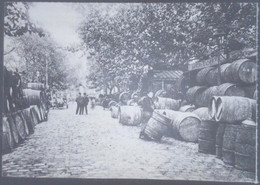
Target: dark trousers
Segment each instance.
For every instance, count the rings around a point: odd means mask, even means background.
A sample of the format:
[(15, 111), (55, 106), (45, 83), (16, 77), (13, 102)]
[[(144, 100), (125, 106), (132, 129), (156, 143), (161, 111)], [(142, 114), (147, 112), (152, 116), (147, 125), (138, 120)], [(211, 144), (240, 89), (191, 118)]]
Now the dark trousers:
[(88, 113), (88, 111), (87, 106), (89, 105), (84, 105), (85, 111), (87, 115)]
[(82, 115), (84, 111), (84, 105), (80, 105), (80, 110), (79, 114)]
[(80, 113), (80, 106), (78, 102), (77, 105), (76, 114)]

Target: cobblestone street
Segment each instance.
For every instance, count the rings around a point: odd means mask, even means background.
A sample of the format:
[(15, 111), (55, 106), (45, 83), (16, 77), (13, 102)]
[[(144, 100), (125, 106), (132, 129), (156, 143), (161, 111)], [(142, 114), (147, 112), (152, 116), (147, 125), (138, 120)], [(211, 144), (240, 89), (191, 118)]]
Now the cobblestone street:
[(198, 144), (184, 142), (175, 140), (171, 138), (163, 138), (160, 143), (144, 141), (139, 138), (140, 127), (132, 127), (120, 125), (116, 119), (111, 118), (109, 111), (104, 111), (100, 106), (93, 110), (89, 110), (89, 115), (75, 115), (75, 104), (70, 104), (69, 109), (56, 110), (50, 110), (48, 122), (43, 122), (36, 126), (35, 133), (31, 135), (18, 147), (11, 154), (5, 154), (2, 158), (3, 162), (2, 166), (3, 176), (22, 177), (67, 177), (90, 178), (112, 178), (171, 179), (230, 181), (254, 181), (254, 173), (239, 171), (234, 168), (224, 164), (221, 160), (212, 155), (198, 153)]

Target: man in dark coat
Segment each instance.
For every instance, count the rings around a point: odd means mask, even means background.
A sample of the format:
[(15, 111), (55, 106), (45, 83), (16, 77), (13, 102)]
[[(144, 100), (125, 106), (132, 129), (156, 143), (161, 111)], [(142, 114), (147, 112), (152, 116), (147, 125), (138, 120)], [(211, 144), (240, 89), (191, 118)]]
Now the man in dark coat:
[(81, 98), (81, 93), (79, 93), (76, 99), (77, 106), (76, 113), (76, 114), (80, 113), (80, 104), (82, 97)]
[(149, 92), (146, 96), (143, 97), (139, 103), (142, 106), (143, 110), (141, 130), (139, 138), (149, 140), (149, 138), (144, 132), (145, 128), (147, 123), (151, 117), (153, 113), (155, 107), (152, 97), (153, 99), (153, 92)]
[(86, 114), (88, 114), (88, 112), (87, 105), (88, 107), (89, 100), (88, 95), (87, 97), (86, 93), (84, 93), (83, 102), (83, 113), (84, 111), (84, 107), (85, 109)]

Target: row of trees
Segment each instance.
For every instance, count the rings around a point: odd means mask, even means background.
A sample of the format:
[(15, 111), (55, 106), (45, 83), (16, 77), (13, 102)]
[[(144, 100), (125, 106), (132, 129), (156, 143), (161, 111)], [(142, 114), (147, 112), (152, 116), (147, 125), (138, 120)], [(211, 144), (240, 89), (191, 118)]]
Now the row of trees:
[(177, 69), (185, 70), (185, 66), (191, 57), (196, 57), (200, 59), (205, 59), (213, 55), (216, 48), (216, 41), (213, 37), (214, 29), (221, 27), (228, 35), (226, 44), (230, 50), (237, 49), (233, 47), (235, 42), (240, 48), (245, 47), (256, 47), (256, 4), (248, 3), (141, 3), (119, 7), (115, 13), (111, 14), (102, 12), (97, 9), (93, 9), (84, 20), (79, 28), (79, 33), (85, 47), (90, 53), (90, 59), (94, 61), (91, 65), (91, 72), (88, 79), (93, 82), (94, 86), (104, 87), (111, 89), (115, 86), (120, 87), (125, 81), (125, 79), (135, 79), (141, 75), (145, 65), (153, 66), (160, 64), (164, 64), (172, 66)]
[[(28, 82), (39, 80), (45, 83), (46, 75), (48, 75), (48, 85), (53, 89), (64, 89), (68, 86), (66, 79), (67, 74), (67, 70), (64, 64), (65, 54), (58, 46), (48, 34), (47, 32), (33, 24), (30, 20), (28, 13), (30, 7), (30, 3), (16, 2), (5, 2), (5, 17), (4, 21), (5, 43), (4, 63), (7, 68), (11, 70), (18, 70), (21, 74), (24, 84)], [(40, 79), (37, 79), (37, 75), (40, 75)]]

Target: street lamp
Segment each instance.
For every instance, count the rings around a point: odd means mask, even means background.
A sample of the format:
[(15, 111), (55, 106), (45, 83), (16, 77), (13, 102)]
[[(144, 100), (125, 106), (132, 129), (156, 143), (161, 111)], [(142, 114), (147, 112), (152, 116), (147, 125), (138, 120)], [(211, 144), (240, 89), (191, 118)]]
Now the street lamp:
[(220, 63), (220, 56), (221, 46), (222, 46), (227, 35), (227, 34), (223, 29), (222, 27), (216, 27), (218, 28), (214, 29), (214, 33), (213, 36), (217, 39), (218, 51), (218, 77), (217, 82), (218, 80), (218, 85), (222, 84), (221, 83), (221, 78)]

